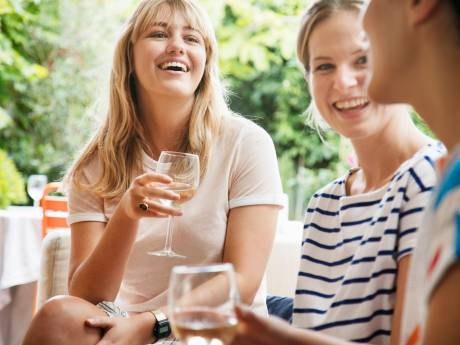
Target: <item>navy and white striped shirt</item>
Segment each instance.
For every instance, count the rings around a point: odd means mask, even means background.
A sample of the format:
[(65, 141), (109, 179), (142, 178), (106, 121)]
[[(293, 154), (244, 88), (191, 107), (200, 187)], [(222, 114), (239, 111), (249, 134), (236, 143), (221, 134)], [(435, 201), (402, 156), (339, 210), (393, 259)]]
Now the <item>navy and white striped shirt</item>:
[(436, 178), (434, 161), (445, 152), (440, 143), (433, 143), (423, 147), (410, 159), (401, 165), (387, 185), (375, 191), (358, 195), (346, 196), (345, 182), (348, 175), (334, 181), (315, 194), (310, 201), (306, 212), (302, 250), (294, 307), (293, 322), (297, 327), (313, 329), (351, 341), (378, 344), (389, 344), (393, 312), (396, 296), (396, 279), (398, 260), (412, 252), (415, 241), (415, 234), (421, 223), (424, 208), (427, 203)]

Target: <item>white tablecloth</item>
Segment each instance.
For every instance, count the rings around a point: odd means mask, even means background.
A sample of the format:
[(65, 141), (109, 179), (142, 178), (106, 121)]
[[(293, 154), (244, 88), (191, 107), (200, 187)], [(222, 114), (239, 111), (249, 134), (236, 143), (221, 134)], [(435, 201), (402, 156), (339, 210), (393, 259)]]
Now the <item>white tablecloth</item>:
[(0, 345), (19, 345), (32, 317), (35, 288), (35, 283), (39, 277), (41, 244), (41, 224), (42, 212), (40, 208), (26, 207), (11, 207), (5, 210), (0, 210)]

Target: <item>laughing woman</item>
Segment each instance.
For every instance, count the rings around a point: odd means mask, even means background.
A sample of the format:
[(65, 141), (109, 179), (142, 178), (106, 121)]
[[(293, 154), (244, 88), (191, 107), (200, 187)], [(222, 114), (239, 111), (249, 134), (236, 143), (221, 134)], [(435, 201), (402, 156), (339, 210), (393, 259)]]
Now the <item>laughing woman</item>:
[(413, 123), (407, 107), (403, 105), (382, 105), (368, 99), (367, 85), (370, 75), (370, 67), (367, 61), (368, 43), (361, 26), (359, 18), (364, 2), (359, 0), (320, 0), (314, 2), (303, 17), (298, 39), (297, 52), (310, 88), (317, 119), (351, 141), (358, 160), (358, 167), (316, 192), (308, 204), (305, 220), (302, 254), (293, 311), (293, 325), (304, 330), (290, 328), (275, 321), (260, 318), (249, 312), (240, 312), (242, 325), (238, 344), (342, 344), (351, 342), (398, 345), (407, 273), (417, 231), (421, 223), (423, 211), (435, 181), (433, 163), (443, 152), (442, 146), (419, 131)]
[[(195, 0), (146, 0), (141, 2), (128, 24), (117, 45), (111, 79), (110, 107), (104, 124), (68, 173), (70, 222), (72, 236), (69, 275), (69, 291), (71, 296), (56, 298), (46, 303), (34, 319), (23, 344), (119, 344), (142, 345), (169, 335), (165, 310), (169, 276), (172, 267), (179, 264), (205, 264), (229, 262), (234, 265), (242, 301), (261, 313), (266, 313), (265, 296), (262, 280), (275, 231), (278, 210), (282, 202), (281, 186), (273, 143), (267, 133), (248, 120), (231, 114), (225, 103), (217, 72), (216, 39), (208, 17)], [(194, 197), (182, 206), (182, 212), (161, 203), (160, 199), (178, 200), (179, 196), (158, 186), (172, 182), (169, 177), (154, 172), (160, 152), (165, 150), (199, 154), (200, 160), (201, 182)], [(165, 240), (165, 215), (176, 215), (173, 247), (187, 258), (181, 259), (146, 255), (149, 251), (161, 249)]]

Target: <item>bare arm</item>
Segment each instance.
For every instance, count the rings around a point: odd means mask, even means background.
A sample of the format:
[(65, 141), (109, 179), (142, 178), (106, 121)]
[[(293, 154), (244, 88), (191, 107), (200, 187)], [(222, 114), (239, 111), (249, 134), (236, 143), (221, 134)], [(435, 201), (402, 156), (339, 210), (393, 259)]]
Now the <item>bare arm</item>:
[(460, 344), (460, 281), (460, 263), (456, 263), (446, 274), (434, 291), (428, 306), (428, 316), (425, 331), (424, 345), (455, 345)]
[(396, 285), (397, 287), (396, 296), (396, 300), (394, 309), (392, 326), (390, 342), (391, 345), (399, 345), (402, 319), (404, 302), (408, 272), (411, 259), (413, 255), (407, 255), (401, 259), (398, 263), (398, 269)]
[(234, 265), (242, 302), (247, 304), (251, 304), (261, 283), (265, 270), (273, 243), (276, 227), (279, 207), (271, 205), (257, 205), (253, 206), (245, 206), (231, 209), (228, 220), (226, 241), (225, 244), (223, 261), (232, 263)]
[[(162, 205), (154, 200), (159, 198), (178, 199), (176, 194), (154, 186), (151, 182), (169, 183), (170, 179), (164, 175), (152, 174), (144, 174), (134, 180), (131, 186), (121, 199), (111, 219), (107, 224), (99, 222), (81, 222), (72, 225), (71, 252), (69, 270), (69, 290), (70, 294), (84, 299), (95, 304), (104, 300), (114, 300), (118, 292), (132, 246), (136, 238), (138, 222), (141, 217), (160, 217), (166, 214), (181, 215), (177, 210)], [(147, 197), (149, 198), (149, 212), (139, 210), (138, 203)]]

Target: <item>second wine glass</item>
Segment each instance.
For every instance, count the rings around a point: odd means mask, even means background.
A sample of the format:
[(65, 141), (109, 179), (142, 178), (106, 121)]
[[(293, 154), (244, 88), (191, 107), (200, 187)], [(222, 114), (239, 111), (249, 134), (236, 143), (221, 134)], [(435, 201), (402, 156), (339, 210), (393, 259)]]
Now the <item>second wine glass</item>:
[(235, 307), (239, 300), (239, 294), (233, 266), (229, 263), (206, 266), (175, 266), (172, 271), (168, 292), (168, 309), (174, 335), (185, 345), (230, 345), (236, 333), (238, 320), (235, 314)]
[[(200, 173), (199, 157), (194, 154), (169, 151), (162, 151), (158, 160), (156, 172), (170, 176), (173, 180), (170, 184), (165, 185), (164, 189), (172, 191), (180, 195), (180, 200), (174, 201), (163, 199), (161, 201), (164, 205), (177, 207), (189, 200), (193, 197), (199, 185)], [(185, 256), (177, 253), (172, 250), (172, 243), (174, 224), (174, 218), (168, 215), (168, 221), (165, 244), (163, 250), (149, 252), (150, 255), (185, 258)]]

